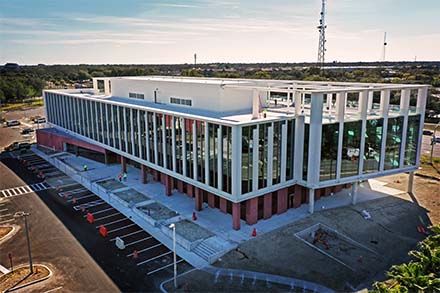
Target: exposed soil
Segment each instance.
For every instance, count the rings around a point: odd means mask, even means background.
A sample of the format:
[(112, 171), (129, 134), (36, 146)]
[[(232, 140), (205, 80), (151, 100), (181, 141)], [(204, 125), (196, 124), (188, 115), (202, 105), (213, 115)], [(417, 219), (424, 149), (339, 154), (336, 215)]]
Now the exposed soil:
[(0, 229), (0, 240), (5, 236), (11, 231), (12, 231), (13, 228), (9, 226), (1, 226)]
[(12, 288), (21, 286), (28, 283), (47, 277), (50, 273), (46, 267), (38, 265), (34, 265), (34, 272), (31, 274), (28, 266), (15, 269), (11, 272), (0, 277), (0, 291), (4, 291)]

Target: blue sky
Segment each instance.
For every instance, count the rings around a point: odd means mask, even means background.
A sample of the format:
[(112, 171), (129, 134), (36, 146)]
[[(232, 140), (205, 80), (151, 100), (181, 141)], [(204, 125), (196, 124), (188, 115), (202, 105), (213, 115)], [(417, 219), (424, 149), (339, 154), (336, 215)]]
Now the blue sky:
[[(134, 64), (191, 63), (196, 51), (200, 63), (219, 62), (287, 62), (316, 61), (318, 41), (317, 27), (321, 5), (321, 0), (255, 0), (251, 1), (225, 0), (122, 0), (0, 0), (0, 63), (13, 62), (24, 64), (130, 63)], [(422, 60), (440, 60), (440, 0), (328, 0), (327, 29), (327, 61), (375, 61), (381, 58), (383, 32), (388, 32), (387, 60)]]

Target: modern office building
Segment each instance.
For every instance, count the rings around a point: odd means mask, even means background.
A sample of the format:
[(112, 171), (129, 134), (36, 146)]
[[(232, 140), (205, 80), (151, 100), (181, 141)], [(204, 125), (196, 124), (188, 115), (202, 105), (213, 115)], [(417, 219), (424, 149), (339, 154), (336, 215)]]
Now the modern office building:
[(316, 200), (345, 188), (351, 188), (353, 203), (357, 200), (358, 182), (371, 178), (403, 172), (412, 172), (418, 168), (427, 91), (428, 87), (423, 85), (343, 83), (298, 81), (195, 78), (147, 76), (135, 77), (94, 78), (94, 89), (60, 90), (45, 90), (44, 95), (47, 119), (52, 128), (37, 131), (37, 143), (61, 150), (77, 152), (108, 163), (120, 161), (124, 172), (128, 161), (141, 169), (143, 182), (147, 184), (147, 172), (165, 185), (166, 194), (170, 196), (175, 189), (194, 198), (195, 210), (200, 210), (204, 201), (211, 207), (232, 215), (231, 220), (234, 229), (240, 229), (240, 219), (245, 220), (249, 225), (307, 203), (312, 214)]

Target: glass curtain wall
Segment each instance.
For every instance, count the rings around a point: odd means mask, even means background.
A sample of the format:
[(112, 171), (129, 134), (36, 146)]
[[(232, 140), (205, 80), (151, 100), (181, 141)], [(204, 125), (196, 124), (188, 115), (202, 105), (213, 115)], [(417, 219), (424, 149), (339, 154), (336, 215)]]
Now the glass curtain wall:
[(295, 131), (295, 120), (291, 120), (286, 123), (288, 123), (287, 136), (287, 152), (286, 173), (286, 179), (288, 180), (293, 179), (294, 175), (294, 151)]
[(384, 165), (384, 169), (387, 170), (394, 169), (399, 167), (400, 157), (400, 149), (402, 137), (403, 117), (397, 117), (393, 118), (388, 118), (388, 126), (386, 142), (385, 156)]
[(228, 193), (232, 193), (232, 170), (231, 172), (232, 164), (232, 128), (228, 126), (221, 126), (222, 128), (223, 160), (222, 158), (223, 164), (223, 186), (222, 190)]
[(253, 132), (257, 127), (257, 125), (253, 125), (247, 126), (242, 127), (242, 194), (244, 194), (252, 191), (253, 177)]
[(310, 125), (308, 124), (304, 124), (304, 141), (303, 160), (303, 176), (302, 174), (303, 180), (307, 181), (308, 165), (308, 159), (309, 141), (309, 133)]
[(344, 123), (344, 128), (342, 148), (341, 176), (342, 177), (349, 177), (353, 176), (358, 175), (359, 167), (360, 143), (361, 137), (361, 133), (362, 121), (355, 121), (353, 122), (348, 122)]
[(338, 152), (339, 132), (339, 122), (334, 124), (323, 124), (322, 127), (321, 152), (320, 175), (320, 181), (332, 180), (336, 179), (337, 156)]
[(418, 140), (419, 136), (420, 119), (420, 115), (409, 115), (408, 118), (408, 122), (406, 142), (405, 149), (404, 166), (407, 167), (416, 165), (417, 159)]
[(383, 118), (379, 119), (375, 119), (367, 120), (366, 123), (365, 144), (364, 157), (363, 173), (367, 174), (368, 173), (378, 172), (380, 167), (381, 147), (382, 143), (383, 127)]
[(268, 156), (268, 130), (272, 125), (271, 123), (259, 124), (259, 132), (258, 155), (258, 166), (256, 166), (258, 169), (258, 187), (261, 188), (267, 187), (267, 180), (268, 176), (267, 172)]

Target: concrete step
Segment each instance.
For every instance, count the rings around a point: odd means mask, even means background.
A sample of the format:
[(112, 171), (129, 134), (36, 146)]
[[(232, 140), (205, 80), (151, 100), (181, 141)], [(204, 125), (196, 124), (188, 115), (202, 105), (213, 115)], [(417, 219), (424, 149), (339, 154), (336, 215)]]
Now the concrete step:
[(206, 260), (209, 260), (210, 257), (218, 253), (217, 252), (217, 251), (205, 243), (203, 242), (202, 242), (198, 245), (197, 245), (193, 252), (200, 256), (201, 257)]

